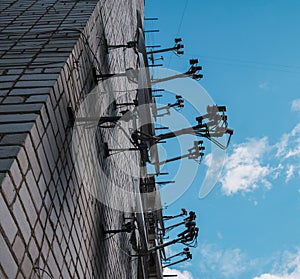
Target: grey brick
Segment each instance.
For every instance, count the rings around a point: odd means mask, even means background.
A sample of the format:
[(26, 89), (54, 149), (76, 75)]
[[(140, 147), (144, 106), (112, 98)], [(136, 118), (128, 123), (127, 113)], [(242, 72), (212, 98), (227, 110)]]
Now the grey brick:
[(1, 159), (0, 162), (0, 172), (4, 172), (10, 170), (11, 165), (13, 164), (14, 160), (15, 159), (12, 158), (8, 159)]
[(25, 253), (24, 258), (22, 263), (22, 267), (21, 267), (24, 274), (25, 274), (26, 278), (30, 278), (33, 273), (33, 264), (29, 257), (27, 253)]
[(0, 88), (1, 90), (6, 89), (10, 89), (12, 86), (13, 88), (14, 82), (1, 82), (0, 84)]
[(0, 248), (1, 246), (0, 260), (2, 267), (8, 278), (15, 278), (18, 270), (18, 266), (13, 257), (11, 252), (3, 238), (1, 234), (0, 237)]
[(21, 133), (23, 134), (13, 134), (5, 135), (0, 142), (0, 145), (18, 145), (25, 146), (25, 144), (26, 138), (30, 135), (26, 133)]
[(0, 108), (0, 113), (6, 113), (4, 114), (11, 113), (25, 113), (36, 112), (40, 112), (40, 111), (43, 106), (43, 104), (8, 104), (6, 105), (1, 105)]
[(34, 228), (35, 223), (37, 220), (37, 215), (33, 202), (31, 198), (27, 187), (25, 183), (25, 181), (21, 186), (19, 192), (19, 197), (22, 204), (29, 221), (31, 228)]
[(47, 68), (45, 71), (45, 73), (55, 74), (59, 74), (61, 71), (62, 67), (54, 67), (50, 68)]
[(27, 219), (23, 209), (20, 202), (18, 198), (17, 198), (13, 205), (13, 213), (17, 221), (20, 231), (24, 238), (26, 246), (29, 241), (31, 235), (31, 231), (30, 226)]
[(40, 139), (36, 126), (37, 125), (34, 125), (31, 130), (30, 132), (31, 134), (31, 138), (35, 149), (37, 148), (41, 141), (41, 137)]
[(0, 159), (11, 158), (16, 158), (20, 150), (20, 147), (16, 146), (0, 146)]
[(9, 89), (2, 89), (0, 86), (0, 96), (4, 96), (4, 97), (8, 95), (9, 91)]
[(43, 94), (45, 95), (34, 95), (29, 97), (26, 101), (26, 103), (46, 103), (46, 102), (49, 97), (47, 93), (47, 95)]
[(60, 273), (56, 260), (56, 254), (55, 256), (52, 250), (50, 250), (49, 253), (49, 255), (48, 259), (47, 264), (51, 269), (51, 273), (53, 277), (54, 278), (58, 278), (60, 277)]
[(36, 225), (34, 229), (34, 237), (36, 240), (38, 246), (39, 252), (43, 244), (44, 234), (43, 229), (39, 220), (36, 224)]
[(36, 88), (13, 88), (9, 93), (10, 96), (17, 95), (21, 96), (28, 95), (34, 95), (49, 94), (51, 87), (40, 87)]
[[(18, 230), (15, 222), (12, 215), (3, 198), (1, 194), (0, 196), (0, 203), (1, 209), (0, 213), (1, 219), (0, 217), (1, 222), (0, 223), (10, 243), (12, 243), (16, 235)], [(8, 187), (7, 184), (6, 187)], [(10, 186), (13, 187), (13, 185)]]
[(19, 79), (19, 75), (0, 75), (0, 82), (13, 81), (15, 81), (18, 77)]
[(33, 122), (37, 118), (38, 114), (34, 114), (28, 113), (30, 114), (13, 114), (1, 115), (0, 122), (1, 123), (17, 123), (28, 122), (32, 121)]
[(30, 169), (27, 174), (25, 178), (26, 183), (28, 186), (29, 191), (33, 201), (35, 205), (36, 210), (39, 211), (42, 205), (42, 197), (40, 191), (43, 192), (45, 189), (45, 184), (42, 180), (42, 178), (41, 178), (39, 183), (36, 182), (33, 175), (32, 171)]
[(44, 232), (42, 233), (44, 234), (43, 237), (44, 237), (43, 240), (41, 250), (42, 255), (47, 259), (49, 254), (50, 249), (48, 241), (46, 237), (46, 233), (45, 235)]
[(29, 163), (25, 152), (24, 149), (25, 148), (20, 148), (20, 151), (19, 151), (17, 159), (21, 170), (23, 175), (25, 175), (27, 172), (29, 167)]
[(21, 182), (23, 178), (23, 176), (19, 166), (17, 162), (18, 161), (14, 159), (9, 171), (16, 187), (18, 188), (21, 184)]
[[(56, 80), (58, 78), (58, 74), (53, 74), (47, 73), (49, 74), (24, 74), (20, 79), (20, 80), (25, 81), (34, 81), (51, 80)], [(47, 53), (46, 55), (48, 55)]]
[(50, 146), (50, 143), (49, 143), (47, 135), (45, 134), (42, 140), (42, 144), (44, 148), (45, 154), (47, 155), (46, 158), (49, 165), (49, 166), (51, 173), (53, 172), (56, 164), (54, 159), (53, 156)]
[(4, 124), (0, 124), (0, 133), (4, 133), (9, 134), (19, 133), (30, 132), (30, 131), (34, 125), (34, 122), (30, 122), (26, 123), (16, 123)]
[(4, 99), (3, 103), (6, 104), (21, 103), (23, 103), (25, 99), (24, 97), (18, 96), (8, 96)]
[(37, 80), (28, 81), (30, 80), (26, 81), (19, 81), (13, 86), (16, 88), (39, 88), (43, 87), (50, 88), (54, 85), (54, 80), (43, 80), (45, 81)]
[(35, 238), (32, 238), (29, 243), (28, 246), (28, 248), (29, 246), (28, 251), (30, 255), (34, 262), (35, 261), (38, 259), (39, 254), (39, 250), (34, 239)]
[(37, 156), (39, 160), (41, 167), (42, 171), (43, 169), (43, 174), (47, 185), (49, 184), (51, 177), (51, 175), (48, 163), (47, 162), (46, 156), (43, 147), (42, 143), (38, 148), (37, 151)]
[(47, 113), (46, 108), (44, 105), (40, 111), (41, 115), (41, 120), (44, 126), (44, 128), (46, 128), (49, 122), (49, 118)]
[(27, 157), (31, 166), (31, 168), (36, 179), (37, 180), (38, 180), (41, 173), (40, 165), (39, 164), (35, 151), (34, 151), (32, 142), (30, 138), (31, 137), (27, 137), (26, 139), (25, 146), (25, 152), (26, 150)]
[(20, 237), (21, 236), (17, 235), (13, 244), (13, 249), (14, 253), (16, 256), (19, 263), (19, 265), (22, 261), (24, 255), (25, 249), (25, 245), (23, 241)]
[(53, 130), (51, 125), (49, 125), (46, 131), (46, 134), (50, 144), (50, 147), (52, 151), (54, 160), (57, 161), (57, 159), (59, 155), (59, 149), (58, 151), (59, 146), (57, 146), (57, 143), (54, 135)]
[(42, 138), (45, 132), (45, 129), (42, 121), (40, 115), (36, 120), (36, 125), (38, 132), (40, 136), (40, 138)]
[(4, 173), (4, 175), (2, 179), (1, 185), (1, 189), (3, 193), (4, 197), (9, 205), (13, 202), (16, 196), (16, 190), (14, 185), (8, 173)]

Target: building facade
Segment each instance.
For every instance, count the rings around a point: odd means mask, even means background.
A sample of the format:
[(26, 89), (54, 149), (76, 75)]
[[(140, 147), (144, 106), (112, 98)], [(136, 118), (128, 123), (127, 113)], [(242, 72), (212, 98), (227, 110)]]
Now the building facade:
[[(136, 96), (136, 85), (129, 82), (126, 77), (99, 81), (97, 77), (107, 73), (121, 72), (129, 68), (136, 68), (139, 58), (135, 48), (119, 47), (110, 47), (136, 40), (143, 25), (144, 2), (140, 0), (130, 1), (108, 0), (104, 1), (92, 0), (2, 0), (0, 4), (0, 56), (0, 180), (1, 184), (0, 197), (1, 230), (0, 242), (0, 278), (162, 278), (162, 272), (159, 256), (137, 255), (148, 241), (148, 232), (151, 237), (150, 245), (154, 245), (160, 214), (153, 212), (136, 216), (138, 206), (143, 208), (143, 200), (139, 206), (137, 200), (119, 196), (119, 190), (132, 192), (140, 181), (132, 178), (145, 176), (142, 154), (139, 150), (107, 157), (107, 149), (114, 145), (112, 139), (117, 138), (118, 142), (127, 142), (128, 124), (124, 122), (123, 130), (109, 129), (106, 123), (95, 132), (95, 123), (84, 123), (84, 133), (79, 142), (80, 151), (74, 143), (74, 118), (82, 109), (82, 105), (88, 96), (96, 96), (97, 116), (119, 116), (122, 112), (115, 103), (132, 102)], [(103, 181), (100, 195), (85, 185), (95, 175), (88, 166), (78, 170), (87, 160), (91, 144), (90, 132), (95, 134), (97, 164), (106, 180), (102, 181), (101, 175), (96, 182)], [(124, 230), (130, 221), (136, 228), (120, 233), (104, 232), (117, 229)], [(112, 192), (111, 184), (115, 185), (117, 190)]]

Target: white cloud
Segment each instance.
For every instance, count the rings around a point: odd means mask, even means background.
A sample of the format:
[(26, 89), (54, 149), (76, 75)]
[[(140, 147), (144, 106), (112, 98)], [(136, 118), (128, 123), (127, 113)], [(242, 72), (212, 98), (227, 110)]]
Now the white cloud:
[(300, 168), (299, 162), (300, 154), (300, 122), (292, 129), (290, 133), (287, 133), (282, 136), (278, 143), (275, 144), (274, 147), (276, 150), (276, 157), (282, 162), (280, 163), (285, 165), (283, 174), (286, 176), (285, 182), (289, 181), (294, 177), (299, 176)]
[(268, 82), (263, 82), (259, 84), (259, 88), (263, 90), (268, 90), (270, 87)]
[(163, 269), (165, 270), (164, 271), (163, 274), (166, 275), (177, 275), (176, 279), (193, 279), (193, 277), (191, 273), (187, 271), (180, 271), (175, 269), (171, 269), (167, 267)]
[(211, 244), (202, 244), (201, 250), (200, 269), (203, 274), (209, 273), (210, 274), (217, 273), (215, 274), (220, 274), (224, 277), (229, 278), (239, 278), (239, 275), (248, 269), (249, 267), (254, 265), (254, 262), (248, 260), (246, 255), (241, 250), (237, 248), (231, 249), (220, 249), (217, 245)]
[(300, 99), (296, 99), (292, 101), (292, 103), (291, 110), (294, 111), (300, 111)]
[(286, 252), (285, 252), (283, 256), (283, 260), (275, 265), (274, 270), (269, 273), (265, 273), (253, 278), (254, 279), (299, 279), (300, 277), (300, 249), (298, 249), (296, 253)]
[(288, 146), (289, 142), (290, 135), (288, 134), (283, 134), (279, 142), (275, 144), (275, 148), (277, 149), (276, 157), (280, 157), (284, 155)]
[(295, 169), (294, 165), (289, 165), (287, 170), (286, 173), (286, 180), (284, 181), (288, 182), (294, 175), (294, 171)]
[(240, 191), (244, 192), (248, 192), (253, 190), (258, 187), (259, 183), (269, 188), (271, 185), (267, 178), (272, 171), (271, 167), (263, 164), (263, 156), (270, 148), (268, 144), (268, 139), (265, 137), (260, 139), (252, 139), (248, 140), (248, 142), (237, 145), (235, 145), (232, 153), (227, 159), (224, 166), (224, 174), (221, 180), (222, 185), (222, 189), (226, 195), (230, 195), (236, 193)]
[(263, 270), (266, 268), (270, 268), (269, 272), (260, 272), (262, 273), (251, 278), (256, 279), (300, 279), (300, 248), (295, 248), (293, 252), (289, 251), (283, 251), (277, 252), (271, 256), (266, 258), (251, 258), (244, 252), (238, 248), (228, 249), (223, 249), (215, 244), (205, 243), (201, 245), (200, 271), (204, 279), (207, 274), (217, 274), (219, 278), (228, 278), (232, 279), (239, 278), (244, 278), (242, 274), (253, 273), (253, 271)]
[[(300, 122), (288, 133), (283, 134), (279, 141), (273, 145), (269, 145), (267, 137), (256, 139), (252, 138), (243, 143), (237, 144), (233, 146), (233, 151), (227, 157), (223, 168), (223, 172), (220, 181), (222, 185), (222, 191), (227, 195), (232, 195), (238, 193), (243, 193), (250, 192), (259, 187), (263, 186), (270, 190), (272, 180), (278, 179), (282, 177), (287, 184), (291, 180), (300, 176)], [(212, 165), (211, 160), (208, 154), (207, 159), (203, 162), (208, 166)]]
[(217, 236), (221, 241), (223, 238), (223, 236), (221, 232), (217, 232)]

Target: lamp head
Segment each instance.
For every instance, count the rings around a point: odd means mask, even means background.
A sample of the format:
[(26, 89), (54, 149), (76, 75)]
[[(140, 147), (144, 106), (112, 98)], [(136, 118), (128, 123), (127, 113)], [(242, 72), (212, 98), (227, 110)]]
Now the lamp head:
[(198, 64), (198, 59), (190, 59), (189, 64), (190, 62), (190, 65)]
[(187, 259), (192, 259), (192, 255), (189, 251), (187, 254)]
[(229, 128), (227, 128), (226, 131), (227, 134), (232, 135), (233, 135), (234, 130)]
[(195, 74), (191, 77), (194, 78), (192, 79), (199, 80), (203, 78), (203, 74)]

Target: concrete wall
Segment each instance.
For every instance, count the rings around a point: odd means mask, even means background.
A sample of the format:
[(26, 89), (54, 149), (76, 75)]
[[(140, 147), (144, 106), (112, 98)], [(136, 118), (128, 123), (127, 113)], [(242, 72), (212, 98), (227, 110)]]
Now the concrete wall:
[[(123, 213), (106, 206), (99, 202), (87, 190), (74, 167), (74, 158), (72, 158), (72, 128), (67, 111), (67, 107), (72, 107), (74, 111), (78, 110), (80, 103), (96, 84), (92, 76), (92, 68), (96, 67), (101, 72), (117, 72), (136, 65), (136, 54), (131, 50), (118, 49), (113, 51), (108, 55), (104, 54), (103, 41), (104, 35), (110, 44), (124, 43), (133, 39), (136, 31), (136, 8), (143, 14), (143, 1), (108, 0), (104, 1), (88, 0), (81, 1), (57, 0), (1, 0), (0, 5), (0, 157), (0, 179), (1, 183), (0, 200), (1, 230), (0, 243), (0, 278), (47, 278), (47, 274), (55, 278), (136, 278), (137, 261), (130, 258), (128, 254), (133, 253), (127, 233), (117, 234), (105, 240), (101, 228), (120, 228), (123, 223)], [(121, 187), (130, 190), (132, 186), (132, 178), (114, 165), (116, 161), (101, 158), (100, 163), (109, 180)], [(111, 91), (128, 89), (127, 94), (115, 93), (114, 98), (127, 101), (134, 97), (134, 87), (123, 78), (110, 82)], [(100, 148), (104, 141), (109, 142), (112, 135), (110, 129), (101, 129), (98, 141)], [(125, 165), (130, 169), (129, 161), (138, 164), (139, 155), (133, 152), (127, 154)], [(133, 200), (124, 200), (124, 209), (128, 211), (135, 206)], [(110, 101), (112, 97), (108, 93), (103, 99), (104, 108)], [(115, 199), (118, 193), (111, 193), (108, 199)], [(121, 132), (117, 137), (126, 140)], [(100, 82), (99, 91), (105, 89)]]

